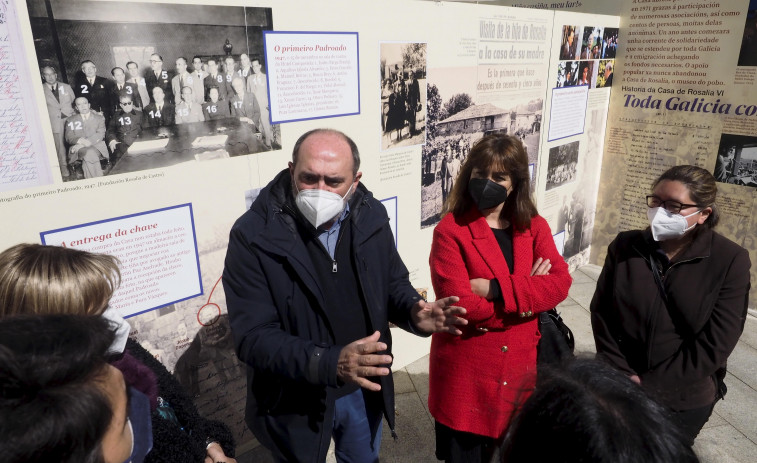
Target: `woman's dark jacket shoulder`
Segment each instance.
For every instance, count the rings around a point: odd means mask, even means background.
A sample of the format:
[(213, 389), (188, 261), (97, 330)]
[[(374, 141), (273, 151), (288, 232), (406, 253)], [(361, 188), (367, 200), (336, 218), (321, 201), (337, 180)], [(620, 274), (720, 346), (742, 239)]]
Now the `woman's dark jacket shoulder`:
[(226, 455), (233, 458), (235, 445), (234, 438), (228, 427), (222, 422), (206, 419), (199, 414), (190, 396), (166, 367), (136, 341), (130, 338), (127, 342), (126, 350), (135, 358), (153, 371), (157, 379), (159, 396), (170, 404), (181, 426), (162, 417), (157, 410), (152, 412), (153, 442), (153, 449), (146, 458), (145, 463), (180, 463), (203, 462), (206, 455), (206, 438), (210, 437), (221, 445)]

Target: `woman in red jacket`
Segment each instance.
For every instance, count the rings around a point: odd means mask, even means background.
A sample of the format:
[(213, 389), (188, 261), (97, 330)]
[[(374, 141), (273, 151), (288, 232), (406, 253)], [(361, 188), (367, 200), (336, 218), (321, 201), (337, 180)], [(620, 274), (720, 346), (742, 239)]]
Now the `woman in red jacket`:
[(507, 427), (516, 403), (524, 401), (534, 387), (538, 338), (538, 313), (549, 310), (566, 298), (572, 280), (566, 264), (556, 249), (549, 225), (539, 216), (530, 196), (528, 158), (520, 140), (510, 136), (495, 134), (483, 138), (474, 145), (461, 170), (443, 210), (443, 218), (435, 229), (430, 258), (432, 281), (436, 297), (455, 295), (460, 297), (459, 305), (466, 308), (468, 324), (460, 337), (444, 334), (433, 334), (431, 347), (429, 408), (436, 421), (437, 458), (450, 462), (487, 461)]

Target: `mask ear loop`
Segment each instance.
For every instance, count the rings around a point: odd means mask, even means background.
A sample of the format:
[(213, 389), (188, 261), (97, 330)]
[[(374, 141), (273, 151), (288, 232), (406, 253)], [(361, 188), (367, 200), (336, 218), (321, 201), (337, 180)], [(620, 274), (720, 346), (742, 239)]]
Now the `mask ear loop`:
[[(697, 223), (696, 222), (689, 227), (685, 228), (684, 233), (685, 233), (691, 230), (696, 227)], [(700, 210), (686, 216), (681, 216), (685, 219), (692, 216), (702, 212), (703, 209)]]
[(133, 428), (130, 417), (127, 416), (127, 422), (130, 430), (131, 438), (131, 449), (129, 454), (129, 458), (127, 459), (125, 463), (130, 463), (134, 455), (135, 441), (135, 437)]
[(348, 190), (342, 198), (344, 200), (346, 200), (348, 195), (349, 195), (352, 189), (355, 184), (354, 180), (353, 182)]

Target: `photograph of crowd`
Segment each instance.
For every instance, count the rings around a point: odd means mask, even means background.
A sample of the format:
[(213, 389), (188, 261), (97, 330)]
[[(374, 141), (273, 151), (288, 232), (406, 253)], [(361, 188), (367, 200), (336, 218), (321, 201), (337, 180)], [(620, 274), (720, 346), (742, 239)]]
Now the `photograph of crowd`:
[(238, 7), (71, 0), (27, 0), (43, 89), (62, 178), (69, 181), (170, 166), (178, 163), (243, 155), (281, 148), (280, 129), (270, 124), (262, 31), (273, 29), (271, 9)]
[(476, 104), (471, 95), (475, 95), (474, 90), (446, 95), (440, 91), (441, 81), (456, 81), (469, 77), (475, 89), (475, 69), (449, 68), (434, 70), (436, 82), (428, 85), (428, 110), (427, 141), (423, 148), (421, 164), (421, 228), (431, 227), (439, 222), (443, 205), (448, 196), (473, 144), (486, 134), (503, 133), (516, 136), (522, 141), (528, 153), (530, 166), (533, 172), (537, 161), (542, 117), (543, 103), (542, 98), (526, 99), (520, 103), (510, 100), (510, 106), (504, 102)]
[(722, 134), (720, 141), (714, 172), (714, 176), (718, 182), (754, 187), (757, 187), (757, 136), (745, 136), (729, 134)]
[(381, 150), (426, 143), (426, 43), (380, 43), (381, 120), (382, 133)]
[(548, 168), (546, 188), (547, 191), (567, 183), (575, 181), (576, 177), (576, 170), (578, 162), (579, 146), (579, 141), (569, 143), (550, 148), (548, 159)]

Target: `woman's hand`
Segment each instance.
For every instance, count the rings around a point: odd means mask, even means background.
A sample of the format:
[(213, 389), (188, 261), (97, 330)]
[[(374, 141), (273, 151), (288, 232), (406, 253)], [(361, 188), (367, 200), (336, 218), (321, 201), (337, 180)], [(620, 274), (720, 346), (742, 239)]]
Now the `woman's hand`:
[(223, 449), (219, 444), (214, 442), (209, 445), (207, 449), (204, 463), (237, 463), (236, 459), (226, 456)]
[(552, 266), (549, 259), (538, 258), (534, 263), (531, 272), (531, 276), (549, 275), (549, 271)]
[(477, 295), (491, 301), (494, 297), (493, 296), (491, 280), (481, 278), (470, 279), (471, 288), (472, 292)]

